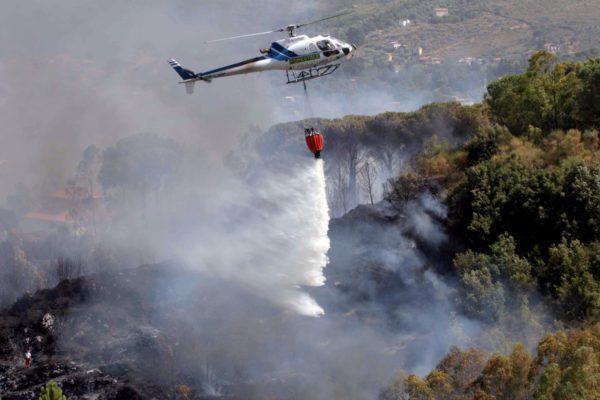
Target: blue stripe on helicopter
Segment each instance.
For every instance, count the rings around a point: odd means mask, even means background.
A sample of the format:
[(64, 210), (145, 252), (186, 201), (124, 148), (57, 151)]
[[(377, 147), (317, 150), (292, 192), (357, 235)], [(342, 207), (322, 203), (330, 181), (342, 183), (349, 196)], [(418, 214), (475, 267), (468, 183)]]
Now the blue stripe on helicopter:
[(272, 44), (272, 48), (273, 48), (279, 52), (282, 53), (291, 58), (293, 57), (297, 57), (299, 55), (294, 52), (284, 47), (278, 43), (277, 42), (273, 42)]
[(286, 61), (291, 58), (298, 57), (298, 54), (284, 47), (277, 42), (273, 42), (269, 51), (267, 55), (270, 58), (282, 61)]
[(224, 71), (238, 67), (255, 62), (266, 59), (268, 57), (263, 56), (257, 57), (226, 66), (196, 74), (200, 77)]
[(246, 60), (233, 64), (197, 74), (198, 77), (215, 74), (221, 72), (238, 67), (254, 62), (266, 59), (267, 57), (270, 58), (283, 61), (287, 61), (291, 58), (299, 57), (299, 55), (276, 42), (273, 42), (271, 47), (266, 57), (262, 56)]

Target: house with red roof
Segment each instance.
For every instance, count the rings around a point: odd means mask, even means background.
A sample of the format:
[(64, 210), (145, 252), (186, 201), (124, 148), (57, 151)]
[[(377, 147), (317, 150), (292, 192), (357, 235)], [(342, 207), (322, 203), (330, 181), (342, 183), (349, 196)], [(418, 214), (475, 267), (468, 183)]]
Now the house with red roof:
[(39, 208), (24, 215), (25, 220), (36, 226), (44, 226), (48, 227), (65, 226), (70, 227), (78, 231), (85, 230), (86, 225), (95, 218), (106, 215), (102, 206), (102, 194), (97, 192), (91, 192), (87, 189), (79, 186), (69, 186), (69, 187), (49, 193), (42, 201)]

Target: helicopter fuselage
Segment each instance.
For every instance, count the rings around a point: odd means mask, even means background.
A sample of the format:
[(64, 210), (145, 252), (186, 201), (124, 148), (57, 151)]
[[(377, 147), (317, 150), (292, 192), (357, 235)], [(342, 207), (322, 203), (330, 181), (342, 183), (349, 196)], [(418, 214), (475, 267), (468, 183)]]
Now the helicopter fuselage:
[(257, 57), (208, 71), (195, 74), (195, 80), (211, 80), (215, 78), (273, 70), (303, 70), (322, 66), (340, 61), (344, 58), (351, 58), (357, 47), (332, 37), (319, 35), (312, 37), (305, 35), (300, 35), (276, 41), (272, 43), (270, 48), (261, 50), (262, 56)]

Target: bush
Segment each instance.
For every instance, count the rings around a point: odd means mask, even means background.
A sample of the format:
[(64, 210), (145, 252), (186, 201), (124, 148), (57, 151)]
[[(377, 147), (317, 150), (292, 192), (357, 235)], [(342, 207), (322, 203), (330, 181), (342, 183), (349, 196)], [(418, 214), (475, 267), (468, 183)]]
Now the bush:
[(41, 393), (38, 400), (67, 400), (67, 397), (62, 394), (62, 391), (55, 381), (50, 381), (42, 388)]

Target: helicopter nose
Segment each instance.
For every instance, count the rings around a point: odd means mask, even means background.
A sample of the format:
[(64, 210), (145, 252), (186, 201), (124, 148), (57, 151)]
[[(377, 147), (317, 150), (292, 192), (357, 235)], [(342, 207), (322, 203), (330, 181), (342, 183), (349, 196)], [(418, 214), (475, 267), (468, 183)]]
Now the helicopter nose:
[(350, 59), (354, 54), (350, 54), (353, 53), (357, 48), (358, 47), (354, 44), (345, 44), (345, 45), (342, 49), (343, 52), (345, 56), (349, 56)]
[(349, 51), (349, 55), (347, 52), (346, 54), (348, 57), (348, 59), (352, 59), (355, 55), (356, 54), (357, 46), (355, 44), (351, 44), (352, 48), (353, 49), (348, 48)]

